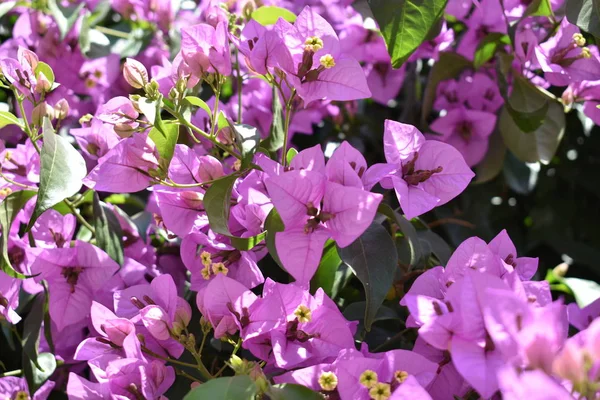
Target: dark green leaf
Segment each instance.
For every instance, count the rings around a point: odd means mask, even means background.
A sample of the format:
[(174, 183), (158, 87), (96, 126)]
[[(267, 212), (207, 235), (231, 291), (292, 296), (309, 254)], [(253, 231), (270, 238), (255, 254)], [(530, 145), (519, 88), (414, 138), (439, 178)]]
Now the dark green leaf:
[(82, 188), (82, 179), (86, 176), (87, 170), (85, 161), (79, 152), (65, 139), (55, 133), (49, 119), (44, 119), (43, 136), (43, 144), (40, 156), (40, 182), (37, 200), (34, 211), (28, 225), (27, 230), (30, 230), (37, 219), (42, 213), (65, 199), (74, 195)]
[(526, 78), (519, 76), (515, 76), (513, 82), (513, 89), (505, 104), (505, 109), (509, 114), (522, 132), (529, 133), (534, 131), (542, 125), (548, 114), (549, 102), (550, 99), (541, 92), (530, 82)]
[(432, 253), (435, 255), (439, 262), (439, 265), (446, 265), (451, 256), (453, 251), (446, 241), (440, 236), (434, 232), (430, 230), (418, 230), (417, 234), (421, 240), (421, 244), (424, 241), (428, 243)]
[(154, 127), (150, 130), (149, 137), (155, 144), (159, 155), (159, 164), (163, 174), (166, 176), (168, 171), (169, 166), (172, 159), (179, 135), (179, 125), (170, 121), (163, 121), (160, 115), (161, 111), (160, 105), (161, 101), (152, 102), (155, 108), (154, 116)]
[(24, 129), (24, 126), (22, 120), (18, 118), (13, 114), (7, 111), (0, 111), (0, 128), (2, 128), (8, 125), (16, 125), (23, 129)]
[(322, 257), (318, 268), (310, 283), (312, 293), (316, 292), (317, 288), (322, 288), (327, 295), (331, 297), (337, 270), (342, 262), (337, 252), (336, 246), (334, 240), (328, 240), (325, 244)]
[(475, 168), (476, 176), (473, 182), (474, 184), (485, 183), (495, 178), (502, 170), (506, 153), (506, 146), (499, 131), (495, 130), (490, 137), (488, 150), (482, 162), (479, 163)]
[(565, 128), (565, 114), (562, 106), (555, 102), (551, 102), (548, 108), (548, 112), (543, 124), (533, 132), (527, 133), (521, 130), (510, 115), (506, 108), (502, 110), (498, 126), (507, 148), (520, 160), (524, 162), (534, 162), (539, 161), (544, 164), (548, 164), (554, 155), (563, 136)]
[(355, 242), (344, 248), (338, 248), (338, 253), (340, 257), (351, 269), (364, 286), (367, 305), (365, 312), (365, 328), (369, 331), (376, 315), (392, 284), (398, 265), (398, 255), (392, 238), (384, 227), (374, 222)]
[(278, 150), (283, 146), (285, 133), (284, 128), (284, 120), (283, 109), (279, 95), (276, 87), (273, 87), (272, 99), (272, 109), (273, 121), (270, 128), (270, 133), (268, 138), (262, 141), (261, 146), (270, 152), (274, 152)]
[(228, 175), (213, 182), (206, 191), (203, 200), (204, 207), (208, 217), (211, 229), (216, 233), (222, 234), (230, 236), (231, 234), (228, 229), (229, 215), (231, 203), (231, 195), (232, 189), (238, 177), (237, 175)]
[(281, 268), (285, 270), (278, 256), (277, 251), (275, 245), (275, 234), (284, 230), (285, 228), (280, 216), (276, 209), (273, 207), (265, 221), (265, 230), (267, 231), (266, 242), (267, 248), (270, 254), (273, 259)]
[(288, 22), (294, 23), (297, 17), (295, 14), (288, 10), (280, 7), (272, 6), (263, 6), (256, 9), (250, 17), (262, 25), (266, 26), (275, 24), (279, 18), (282, 18)]
[(421, 242), (415, 228), (409, 220), (408, 220), (402, 215), (394, 211), (386, 204), (381, 204), (378, 208), (378, 212), (384, 215), (389, 219), (397, 224), (403, 237), (398, 238), (398, 251), (402, 256), (399, 261), (410, 269), (412, 269), (426, 261), (426, 253), (422, 248)]
[(38, 355), (40, 332), (44, 318), (44, 312), (45, 294), (39, 294), (34, 298), (32, 307), (24, 321), (24, 324), (22, 337), (23, 359), (24, 365), (27, 361), (31, 361), (38, 369), (42, 369), (38, 362)]
[(474, 65), (475, 69), (478, 69), (493, 58), (497, 51), (510, 44), (510, 38), (506, 35), (501, 33), (497, 33), (493, 32), (486, 35), (479, 43), (476, 50), (474, 58)]
[(36, 193), (33, 191), (19, 191), (11, 194), (4, 199), (0, 204), (0, 225), (2, 229), (1, 246), (2, 255), (1, 264), (1, 270), (8, 275), (20, 279), (25, 279), (24, 275), (14, 270), (8, 255), (8, 233), (13, 222), (17, 214)]
[(549, 0), (533, 0), (528, 6), (524, 13), (522, 18), (530, 16), (553, 16), (552, 6)]
[(236, 144), (242, 157), (241, 170), (248, 168), (251, 164), (254, 156), (260, 144), (260, 134), (256, 128), (252, 126), (244, 124), (235, 124), (230, 121), (228, 121), (231, 128), (232, 128)]
[(75, 23), (79, 15), (80, 11), (85, 5), (85, 3), (82, 3), (65, 8), (58, 5), (56, 0), (47, 0), (47, 4), (48, 8), (58, 27), (60, 34), (61, 41), (63, 40), (69, 32)]
[(230, 238), (232, 246), (239, 250), (248, 251), (252, 249), (266, 238), (267, 233), (266, 231), (254, 236), (246, 238), (238, 237), (227, 235)]
[(249, 400), (253, 399), (257, 392), (257, 387), (250, 377), (246, 375), (241, 375), (230, 377), (223, 377), (210, 380), (200, 385), (189, 392), (184, 398), (184, 400), (205, 400), (209, 399), (230, 400)]
[(472, 67), (472, 62), (457, 53), (447, 52), (442, 52), (439, 59), (433, 66), (429, 75), (427, 86), (424, 93), (422, 113), (422, 125), (425, 125), (426, 120), (432, 109), (433, 103), (436, 97), (437, 87), (440, 82), (457, 77), (464, 70)]
[(566, 16), (569, 22), (576, 25), (583, 30), (593, 35), (598, 38), (600, 38), (600, 0), (567, 0), (566, 9)]
[(122, 267), (124, 260), (123, 245), (123, 233), (118, 219), (111, 209), (104, 203), (99, 200), (98, 194), (94, 192), (93, 202), (94, 220), (94, 224), (98, 247), (103, 250), (115, 261)]
[(324, 396), (302, 385), (285, 383), (286, 384), (281, 384), (273, 385), (268, 391), (269, 398), (273, 400), (323, 400)]
[[(360, 321), (364, 319), (366, 307), (367, 303), (363, 301), (359, 302), (356, 302), (349, 305), (344, 309), (343, 314), (345, 318), (349, 321)], [(394, 320), (401, 319), (397, 312), (390, 308), (385, 306), (381, 306), (378, 310), (373, 320), (373, 322), (384, 320)]]
[(40, 367), (39, 369), (29, 360), (24, 360), (23, 367), (25, 377), (27, 381), (30, 394), (33, 395), (50, 377), (56, 369), (56, 360), (53, 354), (49, 353), (40, 353), (37, 360)]
[(387, 45), (388, 51), (392, 59), (393, 68), (399, 68), (422, 43), (427, 38), (429, 33), (443, 15), (447, 0), (367, 0)]
[(511, 189), (517, 193), (524, 195), (530, 194), (535, 188), (538, 176), (538, 171), (530, 169), (524, 162), (517, 159), (513, 153), (508, 153), (503, 168), (504, 177), (507, 184)]
[(52, 325), (49, 313), (49, 293), (47, 283), (46, 281), (41, 281), (44, 288), (44, 296), (45, 294), (44, 303), (44, 310), (43, 308), (44, 316), (44, 335), (50, 351), (53, 355), (55, 353), (55, 349), (52, 334)]

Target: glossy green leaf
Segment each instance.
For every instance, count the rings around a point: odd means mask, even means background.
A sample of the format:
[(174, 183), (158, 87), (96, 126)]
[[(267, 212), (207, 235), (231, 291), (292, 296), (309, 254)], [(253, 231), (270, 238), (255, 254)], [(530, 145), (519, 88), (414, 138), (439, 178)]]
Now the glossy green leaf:
[(320, 263), (317, 270), (310, 283), (311, 291), (313, 294), (318, 288), (322, 288), (327, 295), (331, 297), (333, 289), (336, 273), (342, 261), (339, 257), (335, 243), (333, 240), (328, 240), (325, 245)]
[(3, 233), (1, 237), (0, 239), (2, 256), (1, 263), (1, 270), (8, 275), (15, 278), (24, 279), (24, 275), (14, 270), (8, 255), (8, 234), (4, 234), (4, 233), (9, 231), (15, 218), (18, 213), (32, 197), (36, 195), (36, 191), (30, 191), (24, 190), (22, 191), (15, 192), (6, 197), (0, 204), (0, 224)]
[(269, 152), (275, 152), (283, 146), (285, 133), (284, 126), (284, 118), (283, 109), (277, 89), (273, 86), (272, 103), (272, 110), (273, 120), (270, 129), (270, 133), (268, 138), (262, 141), (261, 146)]
[(38, 355), (37, 362), (40, 368), (36, 367), (31, 360), (24, 360), (23, 367), (23, 371), (28, 385), (29, 393), (33, 395), (50, 377), (56, 369), (56, 360), (53, 354), (49, 353), (42, 353)]
[(288, 10), (280, 7), (272, 6), (262, 6), (257, 9), (252, 13), (251, 17), (256, 21), (262, 25), (266, 26), (275, 24), (279, 18), (282, 18), (288, 22), (294, 23), (297, 17), (295, 14)]
[(271, 386), (268, 391), (269, 398), (272, 400), (322, 400), (324, 399), (323, 395), (308, 388), (304, 386), (296, 384), (284, 383), (286, 384), (279, 384)]
[(54, 85), (55, 81), (55, 75), (52, 69), (49, 65), (45, 63), (40, 61), (36, 67), (34, 72), (35, 72), (36, 77), (39, 77), (43, 72), (43, 75), (47, 78), (50, 83), (51, 88)]
[(498, 50), (503, 48), (507, 45), (510, 45), (510, 40), (509, 36), (501, 33), (492, 32), (486, 35), (479, 43), (476, 49), (473, 62), (475, 69), (478, 69), (492, 59)]
[(252, 126), (244, 124), (235, 124), (229, 121), (230, 127), (232, 128), (236, 144), (242, 158), (241, 169), (243, 170), (247, 168), (251, 165), (254, 155), (258, 149), (260, 144), (260, 134), (256, 128)]
[(252, 249), (266, 238), (267, 234), (266, 231), (251, 237), (246, 238), (238, 237), (230, 235), (226, 235), (230, 238), (232, 246), (239, 250), (248, 251)]
[(16, 125), (20, 127), (22, 129), (24, 129), (24, 125), (22, 119), (18, 118), (13, 114), (7, 111), (0, 111), (0, 129), (8, 125)]
[(44, 313), (45, 293), (39, 293), (32, 301), (32, 306), (24, 321), (23, 331), (22, 335), (23, 361), (25, 364), (29, 359), (39, 370), (41, 367), (38, 362), (38, 354), (40, 334), (41, 329), (44, 318)]
[(600, 38), (600, 0), (567, 0), (566, 6), (565, 8), (568, 21), (576, 25), (583, 30), (593, 35), (598, 38)]
[(227, 235), (231, 235), (228, 226), (231, 203), (231, 193), (234, 185), (238, 177), (237, 175), (228, 175), (213, 182), (206, 191), (203, 200), (204, 207), (208, 217), (211, 229), (216, 233)]
[(284, 231), (285, 227), (281, 218), (279, 214), (275, 208), (272, 209), (266, 219), (264, 224), (267, 234), (266, 239), (266, 243), (269, 253), (273, 259), (281, 268), (285, 270), (278, 256), (277, 250), (275, 246), (275, 236), (277, 232)]
[(547, 115), (542, 125), (534, 131), (530, 133), (526, 133), (520, 129), (505, 107), (501, 112), (498, 126), (507, 148), (520, 160), (524, 162), (534, 162), (538, 161), (548, 165), (554, 156), (565, 131), (565, 115), (562, 106), (555, 102), (551, 102), (548, 108)]
[(30, 230), (37, 219), (42, 213), (65, 199), (78, 193), (82, 186), (82, 181), (87, 173), (87, 169), (85, 161), (79, 152), (64, 138), (56, 134), (48, 118), (44, 119), (43, 134), (43, 144), (40, 155), (40, 182), (37, 200), (34, 211), (28, 225), (27, 230)]
[(104, 251), (115, 261), (122, 267), (124, 262), (123, 239), (123, 233), (118, 219), (112, 210), (104, 203), (100, 201), (98, 194), (94, 192), (93, 202), (94, 224), (97, 242), (97, 246)]
[(448, 0), (369, 0), (368, 2), (375, 19), (379, 26), (386, 43), (391, 59), (394, 68), (399, 68), (426, 39), (432, 29), (436, 27), (437, 22), (442, 16)]
[(212, 111), (208, 105), (205, 101), (197, 97), (193, 96), (187, 96), (184, 98), (184, 102), (185, 101), (191, 105), (194, 106), (198, 107), (205, 111), (208, 115), (212, 115)]
[(224, 377), (213, 379), (201, 384), (189, 392), (184, 398), (184, 400), (205, 400), (209, 399), (230, 400), (252, 400), (257, 392), (257, 386), (248, 375), (240, 375), (231, 377)]
[(378, 213), (385, 215), (387, 218), (396, 223), (402, 235), (397, 241), (398, 245), (398, 253), (401, 255), (399, 261), (409, 269), (413, 269), (426, 261), (427, 255), (422, 246), (421, 241), (415, 227), (402, 215), (394, 211), (386, 204), (381, 204), (378, 208)]
[[(343, 312), (344, 317), (349, 321), (360, 321), (364, 320), (365, 312), (367, 304), (365, 301), (361, 301), (350, 304), (346, 307)], [(378, 310), (372, 322), (387, 320), (396, 320), (401, 319), (397, 312), (390, 308), (385, 306), (381, 306)]]
[(338, 248), (338, 253), (343, 262), (350, 267), (356, 276), (360, 280), (364, 287), (367, 305), (365, 312), (365, 328), (369, 331), (374, 320), (377, 312), (391, 287), (398, 265), (398, 255), (392, 238), (384, 227), (375, 221), (355, 242), (344, 248)]
[(298, 150), (297, 150), (294, 148), (290, 148), (287, 153), (286, 158), (287, 164), (289, 165), (297, 154), (298, 154)]
[(439, 59), (433, 66), (429, 75), (427, 86), (424, 93), (421, 124), (425, 125), (427, 119), (432, 109), (434, 101), (436, 97), (437, 87), (441, 81), (455, 78), (463, 71), (472, 67), (472, 62), (457, 53), (447, 52), (441, 52)]
[(539, 128), (544, 122), (548, 114), (550, 99), (541, 92), (530, 82), (526, 78), (519, 76), (515, 76), (513, 82), (512, 91), (505, 104), (505, 110), (507, 111), (521, 131), (528, 133), (532, 132)]
[(533, 0), (527, 7), (524, 13), (522, 18), (530, 16), (554, 16), (553, 12), (552, 7), (550, 0)]

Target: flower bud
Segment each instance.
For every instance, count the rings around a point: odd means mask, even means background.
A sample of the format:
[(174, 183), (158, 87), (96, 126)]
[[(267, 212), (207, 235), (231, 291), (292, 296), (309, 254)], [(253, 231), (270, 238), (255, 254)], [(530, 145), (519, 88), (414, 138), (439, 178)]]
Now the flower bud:
[(191, 307), (188, 302), (181, 298), (177, 298), (177, 303), (173, 325), (173, 330), (176, 335), (178, 335), (187, 328), (191, 320), (192, 311)]
[(159, 340), (166, 340), (170, 338), (169, 321), (168, 315), (160, 306), (150, 305), (140, 311), (141, 318), (144, 325), (153, 337)]
[(38, 126), (42, 126), (45, 116), (51, 120), (55, 118), (55, 109), (50, 106), (49, 104), (44, 101), (36, 106), (33, 110), (31, 116), (33, 124)]
[(204, 335), (207, 335), (212, 330), (212, 326), (209, 320), (202, 316), (200, 320), (200, 323), (201, 329)]
[(558, 265), (553, 269), (553, 274), (557, 277), (561, 277), (559, 278), (565, 277), (568, 271), (569, 267), (570, 266), (566, 263), (562, 263)]
[(132, 136), (135, 131), (135, 129), (131, 124), (127, 123), (119, 123), (114, 125), (114, 130), (120, 138), (127, 138)]
[(50, 91), (52, 87), (51, 83), (45, 75), (44, 75), (41, 71), (37, 77), (36, 83), (35, 90), (38, 93), (46, 93)]
[(61, 99), (55, 104), (54, 109), (56, 118), (60, 120), (67, 118), (70, 108), (68, 103), (66, 99), (62, 98), (64, 99)]
[(29, 64), (31, 70), (35, 71), (39, 63), (39, 59), (37, 55), (33, 52), (23, 47), (19, 46), (17, 56), (19, 63), (24, 66)]
[(148, 73), (144, 65), (138, 61), (131, 58), (127, 58), (123, 70), (123, 75), (126, 81), (133, 87), (137, 89), (143, 88), (148, 82)]

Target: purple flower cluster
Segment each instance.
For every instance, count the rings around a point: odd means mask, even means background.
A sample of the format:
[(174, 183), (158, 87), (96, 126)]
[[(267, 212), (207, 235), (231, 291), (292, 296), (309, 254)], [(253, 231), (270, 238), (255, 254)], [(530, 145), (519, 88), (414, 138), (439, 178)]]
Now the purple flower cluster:
[[(348, 400), (454, 399), (478, 397), (488, 399), (596, 399), (600, 392), (600, 298), (582, 308), (552, 296), (550, 282), (538, 280), (538, 259), (520, 256), (505, 229), (489, 242), (474, 236), (459, 244), (446, 263), (433, 256), (418, 267), (402, 265), (397, 254), (424, 241), (416, 231), (432, 233), (419, 217), (457, 198), (476, 176), (471, 167), (481, 166), (496, 149), (489, 138), (508, 121), (522, 135), (535, 135), (559, 104), (566, 112), (582, 103), (583, 114), (600, 124), (600, 56), (576, 25), (559, 16), (562, 1), (546, 1), (551, 17), (531, 13), (529, 1), (449, 0), (444, 19), (399, 68), (393, 68), (390, 45), (373, 20), (348, 0), (319, 1), (219, 2), (207, 1), (188, 9), (171, 1), (122, 0), (69, 2), (52, 0), (46, 5), (13, 4), (7, 12), (14, 21), (11, 38), (0, 44), (0, 87), (10, 100), (0, 113), (0, 321), (3, 331), (20, 339), (23, 367), (8, 372), (0, 358), (0, 398), (45, 400), (54, 389), (74, 400), (146, 400), (178, 398), (176, 376), (185, 381), (183, 390), (204, 399), (203, 388), (228, 377), (250, 377), (249, 398), (276, 398), (275, 391), (303, 386), (322, 398)], [(364, 335), (383, 300), (405, 316), (402, 346), (369, 348)], [(397, 122), (399, 97), (410, 103), (422, 68), (431, 68), (421, 119), (410, 117), (412, 124)], [(389, 118), (366, 131), (354, 132), (366, 103), (389, 110)], [(368, 236), (373, 226), (382, 229), (393, 251), (368, 260), (365, 244), (379, 248)], [(311, 135), (326, 124), (336, 133), (328, 145), (298, 146), (296, 134)], [(377, 163), (354, 138), (361, 136), (382, 150)], [(365, 318), (350, 317), (342, 310), (359, 301), (365, 304)], [(451, 76), (441, 71), (448, 59), (465, 66)], [(529, 104), (543, 96), (541, 110), (518, 110), (519, 101)], [(494, 44), (494, 54), (486, 55), (481, 44)], [(110, 45), (106, 54), (91, 51)], [(41, 362), (51, 355), (52, 369)], [(118, 22), (110, 29), (100, 20)]]

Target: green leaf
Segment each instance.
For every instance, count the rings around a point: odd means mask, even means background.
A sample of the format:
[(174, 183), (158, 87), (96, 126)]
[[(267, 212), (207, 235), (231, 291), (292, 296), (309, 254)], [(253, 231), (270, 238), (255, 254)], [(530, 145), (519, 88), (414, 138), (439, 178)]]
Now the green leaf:
[(194, 106), (198, 107), (205, 111), (208, 115), (212, 115), (212, 111), (208, 105), (205, 101), (197, 97), (193, 96), (187, 96), (184, 98), (184, 102), (185, 101), (191, 105)]
[(421, 241), (422, 244), (424, 240), (428, 244), (431, 249), (431, 251), (439, 261), (438, 265), (446, 265), (451, 256), (453, 251), (445, 240), (440, 236), (431, 230), (427, 229), (428, 230), (420, 230), (416, 232)]
[(488, 150), (483, 160), (475, 168), (476, 176), (473, 182), (475, 184), (485, 183), (495, 178), (502, 170), (506, 154), (506, 146), (499, 131), (495, 130), (490, 137)]
[(216, 233), (227, 235), (231, 235), (228, 228), (229, 216), (231, 201), (231, 193), (238, 176), (231, 174), (214, 181), (206, 191), (203, 200), (204, 207), (209, 220), (210, 228)]
[(79, 16), (80, 11), (85, 5), (85, 3), (82, 3), (65, 8), (58, 5), (56, 0), (47, 0), (47, 4), (48, 8), (58, 27), (60, 34), (60, 39), (63, 40), (69, 32), (77, 20)]
[(35, 71), (35, 74), (36, 78), (40, 76), (41, 73), (43, 73), (45, 77), (49, 80), (51, 88), (54, 85), (55, 81), (55, 77), (54, 73), (52, 69), (49, 65), (45, 63), (40, 61), (36, 67), (34, 73)]
[(311, 291), (313, 294), (318, 288), (322, 288), (327, 295), (331, 298), (335, 279), (336, 273), (342, 261), (338, 254), (336, 246), (334, 241), (330, 239), (325, 244), (322, 257), (318, 268), (310, 283)]
[(474, 61), (474, 68), (478, 69), (486, 63), (492, 59), (498, 50), (503, 48), (507, 45), (510, 45), (510, 40), (509, 36), (501, 33), (497, 33), (493, 32), (486, 35), (479, 43), (475, 52)]
[(549, 164), (555, 154), (559, 144), (564, 134), (565, 128), (565, 114), (562, 106), (555, 102), (551, 102), (548, 108), (547, 115), (542, 125), (533, 132), (527, 133), (521, 130), (505, 107), (501, 112), (498, 126), (507, 148), (520, 160), (524, 162), (535, 162), (539, 161), (545, 164)]
[(27, 381), (30, 394), (33, 395), (50, 377), (56, 369), (56, 360), (53, 354), (49, 353), (42, 353), (38, 355), (37, 361), (40, 368), (38, 369), (31, 360), (24, 360), (23, 367), (25, 377)]
[[(142, 114), (146, 116), (148, 120), (151, 124), (155, 124), (156, 120), (156, 116), (161, 110), (156, 101), (151, 100), (145, 97), (140, 97), (138, 101), (136, 102), (138, 107)], [(161, 122), (162, 124), (162, 119)]]
[(275, 87), (273, 87), (272, 102), (272, 110), (273, 120), (270, 129), (270, 133), (268, 138), (262, 141), (261, 146), (269, 152), (275, 152), (283, 146), (285, 133), (284, 126), (284, 120), (283, 109), (278, 92)]
[(600, 0), (567, 0), (566, 8), (566, 16), (569, 22), (576, 25), (583, 30), (593, 35), (597, 38), (600, 38)]
[(391, 209), (387, 204), (381, 204), (378, 208), (378, 212), (384, 215), (389, 219), (397, 224), (402, 234), (398, 241), (398, 251), (401, 256), (399, 261), (403, 264), (409, 267), (409, 269), (413, 269), (424, 262), (426, 257), (425, 251), (423, 250), (420, 239), (415, 228), (410, 221), (400, 214)]
[[(365, 301), (361, 301), (350, 304), (346, 307), (343, 312), (344, 317), (349, 321), (360, 321), (364, 320), (365, 312), (367, 304)], [(378, 310), (373, 320), (375, 322), (385, 320), (396, 320), (401, 319), (397, 312), (390, 308), (389, 307), (381, 306)]]
[(289, 165), (297, 154), (298, 154), (298, 150), (294, 149), (295, 148), (290, 148), (287, 153), (286, 158), (287, 164)]
[(22, 355), (24, 364), (30, 361), (39, 369), (42, 369), (38, 362), (38, 355), (40, 332), (44, 318), (44, 312), (45, 294), (40, 293), (32, 301), (33, 305), (26, 318), (25, 317), (21, 344), (22, 342), (23, 353)]
[(288, 22), (294, 23), (297, 17), (295, 14), (288, 10), (280, 7), (272, 6), (263, 6), (256, 9), (250, 17), (262, 25), (266, 26), (275, 24), (279, 18), (282, 18)]
[(24, 126), (22, 120), (18, 118), (13, 114), (7, 111), (0, 111), (0, 129), (8, 125), (16, 125), (20, 127), (22, 129), (24, 129)]
[(249, 167), (252, 163), (253, 158), (260, 145), (260, 134), (256, 128), (252, 126), (244, 124), (235, 124), (230, 121), (228, 121), (231, 128), (232, 128), (236, 144), (242, 157), (241, 169), (243, 170)]
[(123, 30), (123, 33), (128, 34), (128, 38), (119, 39), (111, 46), (111, 53), (118, 54), (123, 58), (130, 57), (134, 57), (146, 48), (151, 42), (154, 36), (154, 32), (150, 29), (136, 28), (129, 32)]
[(522, 18), (525, 18), (529, 16), (553, 16), (552, 6), (549, 0), (533, 0), (528, 6), (524, 13)]
[(448, 0), (369, 0), (368, 2), (375, 19), (379, 26), (386, 43), (391, 58), (393, 68), (399, 68), (423, 42), (442, 16)]
[(119, 221), (113, 211), (104, 203), (100, 201), (98, 194), (94, 192), (93, 202), (94, 220), (94, 224), (97, 242), (97, 246), (104, 251), (115, 261), (122, 267), (124, 262), (123, 241), (123, 233)]
[(266, 238), (268, 232), (264, 231), (257, 235), (250, 237), (246, 238), (238, 237), (230, 235), (226, 235), (230, 238), (232, 246), (239, 250), (248, 251), (252, 249)]
[(160, 109), (161, 100), (153, 102), (155, 107), (153, 126), (149, 134), (150, 139), (155, 143), (159, 156), (159, 164), (163, 174), (166, 176), (169, 168), (169, 166), (174, 154), (175, 147), (177, 143), (179, 135), (179, 125), (175, 123), (165, 123), (160, 116), (161, 108)]
[(18, 1), (7, 1), (1, 4), (0, 5), (0, 19), (14, 8), (17, 2)]
[(273, 207), (266, 219), (264, 224), (267, 234), (266, 239), (266, 243), (269, 253), (273, 259), (281, 268), (285, 270), (279, 258), (275, 245), (275, 233), (284, 231), (285, 227), (281, 218), (277, 210)]
[(369, 331), (379, 308), (383, 302), (392, 284), (398, 265), (398, 255), (393, 240), (385, 228), (374, 221), (361, 236), (350, 245), (344, 248), (338, 248), (338, 253), (340, 257), (351, 269), (364, 286), (367, 305), (365, 312), (365, 329)]
[(600, 286), (596, 281), (587, 280), (576, 278), (564, 278), (562, 281), (572, 290), (573, 294), (578, 305), (581, 308), (585, 307), (600, 298)]
[(35, 191), (28, 191), (24, 190), (22, 191), (14, 192), (5, 198), (0, 204), (0, 224), (3, 233), (0, 240), (2, 256), (1, 263), (1, 270), (8, 275), (15, 278), (24, 279), (24, 275), (14, 270), (14, 269), (8, 256), (8, 233), (17, 214), (36, 193)]
[(428, 117), (432, 109), (434, 101), (436, 97), (437, 87), (440, 82), (457, 77), (461, 72), (472, 67), (472, 62), (457, 53), (447, 52), (441, 52), (439, 59), (433, 66), (429, 75), (427, 86), (424, 93), (422, 112), (422, 125), (425, 125)]
[(539, 128), (543, 123), (548, 114), (549, 98), (541, 92), (528, 80), (521, 76), (515, 76), (513, 82), (513, 89), (505, 104), (505, 108), (521, 131), (527, 133), (532, 132)]
[(27, 231), (29, 231), (37, 219), (42, 213), (65, 199), (78, 193), (82, 186), (82, 180), (86, 176), (87, 170), (85, 161), (79, 152), (64, 138), (56, 134), (49, 120), (45, 117), (43, 128), (43, 144), (40, 155), (40, 182), (37, 200), (34, 211), (27, 227)]
[(230, 377), (224, 377), (213, 379), (201, 384), (189, 392), (184, 398), (184, 400), (205, 400), (209, 399), (230, 400), (249, 400), (253, 399), (257, 392), (257, 387), (250, 377), (246, 375), (241, 375)]
[(273, 400), (322, 400), (324, 399), (323, 395), (312, 390), (302, 385), (285, 383), (286, 384), (279, 384), (271, 386), (268, 391), (269, 398)]

